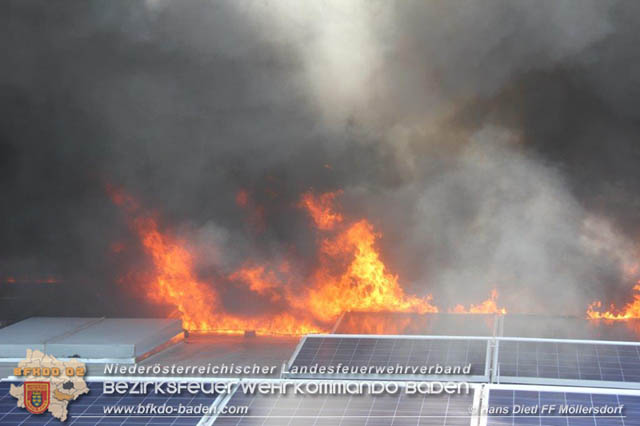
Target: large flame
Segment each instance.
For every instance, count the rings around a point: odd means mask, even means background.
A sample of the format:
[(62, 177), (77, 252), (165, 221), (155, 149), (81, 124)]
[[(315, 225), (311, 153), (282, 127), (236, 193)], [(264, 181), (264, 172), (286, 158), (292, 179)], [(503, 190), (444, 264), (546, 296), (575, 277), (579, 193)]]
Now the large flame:
[(345, 311), (367, 311), (371, 312), (388, 311), (415, 312), (437, 312), (437, 308), (431, 305), (431, 296), (427, 295), (424, 299), (407, 295), (398, 283), (398, 277), (388, 272), (375, 246), (375, 241), (379, 236), (367, 220), (362, 219), (349, 225), (343, 225), (343, 216), (334, 210), (335, 199), (341, 192), (331, 192), (316, 196), (310, 191), (303, 194), (299, 205), (307, 211), (319, 231), (338, 231), (322, 239), (320, 249), (320, 266), (314, 275), (314, 284), (309, 292), (308, 301), (309, 307), (316, 318), (326, 321), (332, 321)]
[(624, 320), (632, 318), (640, 318), (640, 282), (639, 280), (633, 288), (635, 292), (633, 295), (633, 300), (625, 305), (622, 309), (617, 308), (613, 305), (610, 305), (609, 310), (602, 312), (603, 303), (600, 301), (596, 301), (589, 305), (587, 312), (588, 318), (593, 319)]
[[(248, 261), (240, 269), (219, 278), (219, 282), (203, 282), (195, 271), (195, 255), (186, 243), (168, 232), (161, 231), (155, 218), (141, 208), (135, 200), (123, 192), (108, 188), (114, 202), (126, 212), (131, 226), (153, 264), (152, 272), (141, 281), (132, 283), (138, 288), (142, 288), (148, 300), (174, 309), (173, 315), (182, 319), (184, 327), (189, 330), (237, 333), (252, 330), (259, 334), (302, 334), (327, 331), (332, 323), (345, 311), (359, 311), (378, 312), (387, 311), (425, 313), (438, 312), (438, 308), (431, 304), (431, 294), (421, 297), (407, 294), (399, 284), (399, 277), (391, 273), (382, 261), (376, 242), (380, 236), (366, 219), (349, 222), (333, 207), (338, 192), (315, 195), (311, 192), (304, 193), (299, 204), (309, 215), (318, 234), (318, 267), (309, 275), (306, 283), (300, 283), (300, 278), (293, 279), (288, 262), (281, 262), (276, 266)], [(237, 285), (269, 304), (280, 307), (280, 311), (275, 313), (244, 316), (227, 312), (218, 291), (225, 285)], [(455, 312), (506, 312), (496, 305), (497, 292), (493, 292), (489, 300), (468, 309), (455, 307)], [(239, 206), (246, 207), (252, 203), (246, 191), (240, 191), (236, 200)]]
[[(372, 225), (363, 219), (353, 224), (333, 238), (322, 240), (321, 253), (323, 266), (315, 274), (315, 286), (310, 293), (309, 306), (316, 317), (326, 320), (334, 318), (346, 310), (359, 311), (371, 311), (434, 312), (439, 310), (431, 304), (431, 296), (427, 296), (423, 299), (407, 295), (398, 283), (398, 277), (388, 272), (375, 247), (375, 241), (378, 236), (374, 231)], [(334, 271), (330, 264), (341, 259), (349, 259), (345, 270)]]
[[(226, 314), (221, 304), (216, 290), (212, 283), (203, 283), (197, 277), (194, 271), (194, 263), (192, 255), (186, 248), (185, 243), (159, 231), (156, 220), (150, 216), (140, 212), (137, 203), (127, 195), (111, 189), (112, 199), (126, 210), (130, 217), (132, 227), (138, 235), (146, 253), (151, 257), (154, 267), (151, 277), (145, 283), (146, 293), (150, 300), (159, 304), (173, 306), (175, 310), (174, 316), (181, 318), (185, 329), (201, 331), (215, 331), (221, 333), (241, 333), (247, 330), (253, 330), (260, 334), (303, 334), (323, 331), (323, 329), (313, 324), (302, 316), (286, 312), (265, 317), (261, 316), (248, 318)], [(257, 286), (251, 290), (260, 293), (266, 289)]]
[(504, 315), (507, 313), (506, 308), (502, 307), (498, 307), (497, 303), (498, 295), (498, 291), (494, 288), (491, 293), (490, 297), (481, 303), (476, 305), (472, 304), (467, 308), (460, 304), (459, 304), (449, 310), (450, 313), (485, 314), (497, 314)]

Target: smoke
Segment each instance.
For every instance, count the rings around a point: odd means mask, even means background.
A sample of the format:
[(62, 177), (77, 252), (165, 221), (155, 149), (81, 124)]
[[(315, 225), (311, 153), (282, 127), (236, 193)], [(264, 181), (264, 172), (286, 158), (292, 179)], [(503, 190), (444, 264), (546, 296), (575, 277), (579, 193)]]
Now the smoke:
[[(0, 276), (53, 275), (64, 277), (56, 310), (78, 314), (78, 306), (101, 304), (105, 314), (135, 314), (139, 311), (118, 282), (132, 268), (144, 268), (145, 260), (121, 213), (104, 191), (105, 182), (123, 187), (158, 216), (162, 227), (186, 239), (198, 254), (198, 268), (204, 278), (226, 274), (250, 258), (271, 261), (294, 258), (301, 286), (314, 258), (314, 237), (303, 214), (295, 206), (303, 190), (345, 190), (341, 198), (347, 216), (367, 216), (384, 235), (380, 243), (390, 267), (406, 288), (420, 295), (434, 292), (435, 302), (478, 302), (495, 286), (510, 310), (581, 313), (593, 298), (625, 299), (632, 284), (639, 232), (640, 178), (638, 171), (640, 64), (637, 3), (624, 1), (454, 2), (323, 1), (131, 1), (49, 3), (23, 0), (2, 2), (0, 20), (7, 33), (0, 41), (6, 56), (0, 75), (0, 187), (3, 193), (0, 258)], [(250, 203), (239, 207), (236, 197), (239, 190), (247, 191)]]

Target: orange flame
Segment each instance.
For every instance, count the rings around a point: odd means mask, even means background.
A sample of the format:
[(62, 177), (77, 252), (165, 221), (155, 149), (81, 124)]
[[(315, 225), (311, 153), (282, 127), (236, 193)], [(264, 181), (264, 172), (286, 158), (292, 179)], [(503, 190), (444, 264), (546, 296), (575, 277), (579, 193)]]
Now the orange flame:
[(248, 288), (252, 291), (260, 295), (267, 296), (274, 302), (282, 298), (278, 293), (277, 290), (281, 285), (278, 280), (273, 271), (265, 271), (265, 266), (250, 266), (241, 269), (233, 273), (229, 277), (230, 280), (243, 282), (248, 284)]
[[(398, 283), (398, 277), (387, 272), (374, 245), (377, 235), (370, 224), (364, 219), (353, 224), (334, 239), (323, 240), (321, 251), (325, 267), (319, 269), (315, 276), (316, 287), (310, 291), (309, 307), (316, 317), (328, 320), (336, 317), (346, 310), (380, 312), (378, 311), (428, 312), (438, 312), (437, 308), (431, 304), (431, 295), (423, 299), (413, 296), (407, 296)], [(345, 258), (350, 260), (344, 272), (333, 272), (330, 264)]]
[(498, 292), (496, 289), (493, 289), (489, 298), (481, 303), (477, 305), (472, 304), (467, 308), (460, 304), (457, 305), (453, 308), (449, 309), (449, 313), (481, 314), (488, 314), (492, 313), (496, 314), (505, 315), (507, 312), (505, 307), (499, 308), (497, 304)]
[(247, 330), (253, 330), (260, 334), (285, 334), (296, 335), (323, 331), (323, 329), (306, 320), (300, 315), (294, 315), (286, 312), (267, 317), (244, 318), (224, 313), (217, 293), (214, 287), (199, 280), (195, 274), (193, 257), (183, 242), (159, 231), (156, 221), (150, 216), (140, 213), (136, 202), (130, 202), (130, 197), (118, 191), (108, 188), (115, 203), (122, 206), (132, 218), (131, 225), (140, 238), (146, 253), (150, 255), (155, 269), (151, 277), (145, 284), (146, 292), (151, 301), (161, 304), (173, 306), (176, 311), (174, 316), (181, 317), (185, 330), (214, 331), (221, 333), (241, 333)]
[[(188, 330), (211, 331), (236, 333), (252, 329), (261, 334), (303, 334), (321, 331), (319, 328), (300, 318), (295, 317), (287, 313), (281, 313), (268, 318), (243, 318), (223, 313), (218, 295), (212, 286), (201, 282), (195, 276), (192, 257), (180, 242), (158, 232), (156, 222), (149, 218), (137, 218), (136, 227), (146, 250), (151, 256), (155, 265), (156, 275), (149, 288), (148, 295), (156, 303), (175, 305), (183, 322), (183, 327)], [(266, 288), (256, 285), (255, 280), (250, 289), (262, 295)], [(248, 278), (255, 279), (255, 275), (250, 274)]]
[(633, 301), (629, 302), (621, 309), (616, 308), (612, 303), (607, 311), (603, 312), (601, 310), (603, 306), (602, 301), (596, 301), (590, 304), (587, 310), (587, 317), (591, 319), (625, 320), (632, 318), (640, 318), (640, 280), (632, 289), (636, 292), (633, 296)]
[(314, 196), (313, 192), (310, 191), (303, 194), (300, 201), (299, 206), (306, 209), (310, 215), (318, 229), (323, 230), (330, 230), (337, 224), (343, 221), (343, 218), (341, 214), (335, 212), (333, 206), (336, 196), (340, 195), (342, 191), (324, 193), (317, 197)]
[[(378, 312), (387, 311), (425, 313), (438, 311), (429, 294), (422, 298), (407, 294), (399, 284), (398, 276), (390, 273), (383, 262), (376, 246), (376, 241), (380, 236), (369, 222), (362, 219), (346, 225), (341, 214), (335, 211), (333, 204), (339, 192), (324, 194), (317, 197), (310, 192), (304, 194), (299, 205), (307, 211), (319, 231), (328, 232), (319, 241), (318, 268), (309, 275), (310, 283), (304, 286), (294, 281), (289, 262), (284, 261), (276, 268), (250, 262), (215, 283), (202, 281), (195, 271), (194, 255), (187, 244), (167, 232), (161, 232), (155, 218), (142, 210), (135, 200), (121, 191), (107, 187), (112, 199), (127, 213), (131, 227), (138, 236), (153, 265), (151, 274), (145, 277), (141, 287), (151, 302), (175, 308), (173, 316), (181, 318), (185, 329), (197, 331), (213, 331), (221, 333), (241, 333), (248, 329), (260, 334), (303, 334), (327, 331), (329, 325), (345, 311), (359, 311)], [(227, 312), (218, 291), (222, 284), (242, 285), (244, 289), (267, 303), (275, 302), (282, 312), (252, 316), (243, 316)], [(498, 309), (496, 304), (497, 292), (493, 291), (490, 299), (467, 310), (456, 308), (456, 312), (505, 312), (504, 308)], [(242, 205), (245, 197), (241, 194), (237, 201)]]

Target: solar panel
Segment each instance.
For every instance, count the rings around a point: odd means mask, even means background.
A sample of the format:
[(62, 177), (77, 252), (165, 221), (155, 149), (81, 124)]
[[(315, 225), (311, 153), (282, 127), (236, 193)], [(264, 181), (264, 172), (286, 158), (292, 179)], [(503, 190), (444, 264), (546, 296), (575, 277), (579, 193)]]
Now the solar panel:
[(607, 344), (603, 343), (570, 341), (518, 340), (499, 340), (497, 352), (497, 380), (501, 383), (575, 384), (585, 386), (633, 388), (640, 388), (640, 347), (636, 344)]
[(472, 419), (470, 415), (474, 400), (474, 392), (448, 395), (408, 395), (402, 392), (391, 395), (309, 395), (281, 394), (267, 395), (244, 393), (239, 387), (222, 407), (248, 407), (248, 413), (239, 415), (221, 414), (212, 422), (216, 426), (239, 426), (270, 425), (277, 426), (288, 425), (303, 426), (340, 425), (347, 426), (370, 425), (459, 425), (470, 426)]
[[(416, 372), (415, 368), (428, 367), (464, 366), (471, 364), (471, 369), (468, 375), (447, 375), (446, 380), (460, 379), (473, 381), (488, 380), (488, 340), (479, 338), (448, 338), (396, 336), (310, 335), (303, 339), (288, 366), (288, 372), (284, 377), (301, 378), (353, 378), (423, 379), (431, 377), (445, 377), (433, 368), (430, 375), (423, 372)], [(313, 371), (313, 367), (327, 367), (337, 371)], [(408, 367), (405, 371), (388, 371), (397, 366)]]
[[(549, 390), (541, 391), (532, 386), (530, 390), (500, 389), (491, 389), (488, 394), (487, 415), (481, 424), (486, 426), (501, 425), (517, 425), (521, 424), (578, 426), (587, 425), (595, 426), (632, 425), (640, 425), (640, 395), (628, 395), (613, 393), (606, 394), (588, 391), (575, 391), (570, 388), (560, 387), (555, 390)], [(592, 411), (595, 407), (599, 412)]]
[[(148, 394), (138, 395), (113, 395), (103, 394), (103, 382), (87, 382), (90, 392), (69, 403), (67, 421), (63, 424), (71, 426), (104, 424), (116, 426), (136, 424), (157, 425), (163, 424), (182, 425), (196, 425), (202, 416), (186, 416), (182, 414), (149, 416), (145, 414), (129, 413), (122, 412), (118, 413), (105, 414), (105, 407), (119, 406), (124, 407), (152, 404), (160, 405), (165, 404), (177, 410), (177, 406), (194, 406), (202, 404), (208, 407), (215, 401), (216, 395), (200, 393), (193, 395), (186, 392), (173, 395), (156, 395), (150, 385)], [(46, 425), (55, 425), (61, 423), (48, 412), (40, 415), (33, 415), (23, 408), (18, 408), (16, 399), (9, 394), (10, 384), (21, 385), (21, 382), (7, 382), (0, 382), (0, 425), (7, 426), (14, 426), (31, 424)]]

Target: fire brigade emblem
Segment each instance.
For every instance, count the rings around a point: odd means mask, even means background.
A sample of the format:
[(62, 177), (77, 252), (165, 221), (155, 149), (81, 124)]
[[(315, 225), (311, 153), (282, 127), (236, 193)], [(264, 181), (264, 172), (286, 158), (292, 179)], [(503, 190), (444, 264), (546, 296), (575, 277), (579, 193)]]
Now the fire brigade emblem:
[(50, 382), (24, 382), (24, 401), (25, 407), (31, 414), (43, 414), (47, 409), (50, 402)]
[[(10, 395), (17, 399), (17, 407), (27, 409), (30, 413), (39, 414), (50, 412), (52, 416), (63, 422), (68, 418), (68, 406), (80, 396), (90, 391), (84, 379), (86, 375), (86, 365), (74, 359), (66, 361), (58, 361), (55, 357), (36, 350), (27, 349), (27, 355), (25, 359), (19, 362), (17, 367), (13, 369), (14, 376), (25, 381), (11, 384), (9, 390)], [(1, 419), (0, 424), (4, 424)]]

